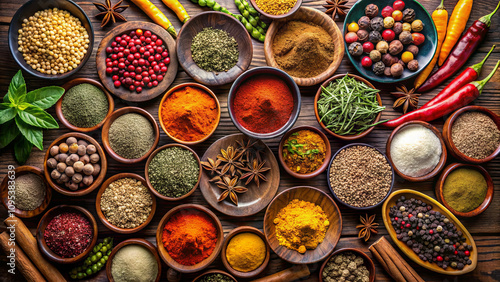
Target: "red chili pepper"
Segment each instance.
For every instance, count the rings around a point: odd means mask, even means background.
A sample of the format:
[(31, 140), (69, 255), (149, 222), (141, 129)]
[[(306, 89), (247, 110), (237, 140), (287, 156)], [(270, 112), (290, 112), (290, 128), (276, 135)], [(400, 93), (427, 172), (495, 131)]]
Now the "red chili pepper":
[(421, 107), (420, 109), (428, 107), (438, 103), (444, 100), (453, 95), (457, 91), (461, 88), (468, 83), (475, 81), (478, 77), (481, 71), (483, 65), (486, 61), (496, 46), (494, 44), (489, 52), (481, 62), (467, 68), (450, 83), (440, 92), (433, 98)]
[(491, 18), (496, 12), (500, 5), (500, 1), (495, 10), (491, 13), (475, 21), (472, 25), (461, 38), (452, 51), (444, 63), (423, 85), (418, 88), (417, 92), (426, 92), (436, 87), (450, 77), (464, 65), (467, 60), (475, 51), (481, 42), (485, 39), (491, 24)]
[(474, 81), (464, 86), (448, 98), (428, 107), (419, 109), (406, 114), (400, 117), (380, 124), (387, 127), (394, 128), (408, 121), (417, 120), (425, 121), (429, 122), (448, 114), (459, 108), (468, 104), (477, 98), (481, 93), (485, 85), (492, 77), (500, 64), (500, 61), (498, 61), (492, 72), (484, 79), (480, 81)]

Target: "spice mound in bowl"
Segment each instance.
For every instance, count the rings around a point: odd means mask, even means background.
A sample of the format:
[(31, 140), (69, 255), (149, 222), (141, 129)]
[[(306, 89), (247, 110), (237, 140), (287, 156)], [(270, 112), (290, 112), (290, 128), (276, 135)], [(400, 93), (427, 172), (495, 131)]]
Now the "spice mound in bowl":
[(254, 2), (254, 6), (260, 10), (265, 15), (278, 16), (287, 14), (297, 5), (297, 1), (299, 6), (302, 1), (294, 0), (269, 1), (263, 0), (256, 0), (252, 2)]
[(193, 37), (191, 45), (191, 53), (193, 60), (197, 66), (206, 71), (211, 72), (226, 72), (235, 66), (238, 61), (239, 54), (237, 41), (227, 32), (223, 30), (210, 27), (206, 27)]
[(454, 170), (446, 177), (443, 187), (443, 199), (452, 209), (461, 213), (467, 213), (476, 209), (483, 203), (486, 197), (488, 186), (486, 179), (481, 172), (474, 168), (464, 166), (466, 167), (461, 167)]
[(61, 105), (61, 109), (64, 119), (75, 127), (82, 128), (93, 128), (102, 122), (106, 117), (108, 115), (109, 105), (108, 99), (105, 93), (98, 87), (89, 83), (82, 83), (74, 86), (67, 90), (62, 98)]
[(43, 234), (45, 242), (51, 251), (63, 258), (72, 258), (84, 252), (89, 246), (92, 239), (93, 227), (86, 217), (80, 213), (74, 212), (64, 212), (57, 215), (51, 220), (49, 222)]
[(138, 281), (151, 282), (156, 281), (160, 268), (156, 256), (147, 248), (139, 244), (135, 244), (131, 243), (122, 247), (114, 254), (112, 260), (107, 263), (111, 263), (111, 275), (114, 281)]
[(364, 257), (357, 253), (349, 250), (344, 250), (346, 251), (336, 252), (324, 263), (322, 268), (322, 272), (320, 273), (322, 281), (327, 282), (341, 281), (343, 277), (349, 277), (348, 281), (370, 281), (370, 278), (374, 277), (369, 270), (370, 266), (369, 262), (368, 260), (368, 264)]
[(34, 173), (29, 172), (21, 175), (16, 175), (14, 188), (15, 194), (15, 199), (14, 206), (18, 209), (25, 211), (32, 211), (36, 209), (41, 206), (45, 199), (46, 195), (46, 187), (43, 179), (38, 175)]
[(291, 171), (303, 175), (310, 174), (321, 168), (325, 161), (327, 153), (327, 146), (323, 138), (318, 133), (308, 129), (304, 129), (293, 133), (284, 141), (282, 147), (283, 147), (282, 158), (285, 164)]
[(225, 250), (227, 262), (231, 268), (237, 271), (246, 273), (251, 272), (259, 268), (264, 262), (266, 258), (266, 244), (260, 236), (252, 232), (244, 232), (238, 234), (231, 238)]
[(138, 159), (145, 155), (151, 148), (155, 142), (155, 132), (153, 126), (149, 120), (141, 114), (135, 113), (126, 113), (113, 121), (109, 127), (109, 144), (112, 150), (121, 157), (128, 159)]
[(215, 271), (217, 272), (212, 272), (205, 274), (204, 274), (199, 277), (192, 281), (196, 282), (235, 282), (236, 280), (232, 277), (230, 276), (226, 273), (222, 273), (222, 271)]

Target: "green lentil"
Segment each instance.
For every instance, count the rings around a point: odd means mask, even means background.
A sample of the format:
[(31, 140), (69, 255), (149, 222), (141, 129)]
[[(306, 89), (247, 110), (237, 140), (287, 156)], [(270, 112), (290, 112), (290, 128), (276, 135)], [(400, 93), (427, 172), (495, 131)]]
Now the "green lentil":
[(239, 52), (238, 49), (238, 44), (234, 38), (225, 31), (219, 29), (215, 29), (211, 27), (207, 27), (193, 37), (191, 48), (192, 56), (195, 63), (201, 68), (207, 71), (213, 71), (218, 72), (227, 71), (236, 65), (238, 61)]
[(97, 125), (105, 118), (108, 112), (109, 104), (106, 96), (102, 90), (95, 86), (87, 83), (82, 83), (70, 88), (65, 94), (62, 99), (61, 109), (64, 117), (71, 124), (78, 127), (89, 128)]
[(139, 114), (133, 113), (128, 113), (117, 118), (111, 125), (109, 129), (109, 142), (112, 150), (122, 157), (129, 159), (135, 159), (143, 156), (150, 150), (154, 143), (155, 135), (152, 124), (150, 122), (147, 118)]

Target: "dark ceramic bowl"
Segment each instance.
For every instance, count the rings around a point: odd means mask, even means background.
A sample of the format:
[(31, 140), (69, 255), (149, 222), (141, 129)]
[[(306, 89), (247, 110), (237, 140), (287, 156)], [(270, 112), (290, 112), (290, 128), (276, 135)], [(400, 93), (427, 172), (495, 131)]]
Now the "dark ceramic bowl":
[[(393, 83), (403, 81), (418, 75), (431, 61), (436, 51), (437, 43), (437, 32), (433, 21), (430, 15), (424, 7), (420, 3), (415, 0), (404, 0), (405, 8), (410, 8), (414, 9), (416, 15), (415, 19), (419, 19), (423, 22), (424, 28), (421, 32), (425, 37), (425, 42), (418, 46), (419, 52), (415, 59), (417, 59), (419, 64), (419, 69), (414, 72), (410, 71), (406, 68), (401, 76), (397, 78), (383, 76), (378, 76), (374, 74), (371, 68), (365, 68), (361, 66), (361, 58), (367, 55), (365, 54), (359, 57), (353, 57), (348, 51), (349, 44), (345, 42), (345, 52), (353, 65), (362, 76), (370, 80), (382, 83)], [(380, 0), (376, 1), (370, 0), (360, 0), (353, 5), (346, 17), (343, 26), (343, 35), (345, 36), (348, 25), (353, 22), (358, 22), (359, 18), (365, 15), (365, 7), (369, 4), (376, 4), (379, 9), (379, 14), (385, 6), (392, 6), (394, 0)]]
[(351, 252), (363, 258), (364, 262), (364, 264), (368, 270), (370, 274), (369, 275), (369, 282), (374, 282), (375, 280), (376, 275), (375, 266), (372, 259), (366, 254), (362, 251), (358, 249), (352, 248), (344, 248), (337, 250), (330, 255), (323, 263), (320, 269), (319, 276), (319, 281), (321, 282), (325, 281), (322, 275), (323, 271), (327, 264), (333, 256), (337, 255), (344, 252)]
[[(71, 0), (53, 0), (47, 1), (31, 0), (18, 9), (16, 13), (11, 20), (8, 33), (9, 49), (14, 59), (23, 70), (36, 77), (53, 80), (63, 79), (68, 77), (79, 71), (85, 64), (91, 56), (92, 54), (94, 39), (94, 33), (91, 21), (86, 14), (83, 9)], [(87, 31), (89, 37), (89, 41), (87, 52), (77, 68), (63, 74), (52, 75), (40, 73), (27, 64), (22, 55), (18, 50), (18, 30), (22, 28), (23, 20), (33, 15), (40, 10), (56, 8), (68, 11), (74, 16), (79, 19)]]

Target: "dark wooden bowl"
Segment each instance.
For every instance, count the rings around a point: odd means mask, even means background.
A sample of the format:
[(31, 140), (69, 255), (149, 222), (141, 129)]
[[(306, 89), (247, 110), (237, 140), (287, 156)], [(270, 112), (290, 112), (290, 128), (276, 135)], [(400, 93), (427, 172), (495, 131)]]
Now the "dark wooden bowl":
[(83, 83), (87, 83), (95, 86), (101, 90), (105, 95), (108, 101), (108, 112), (105, 118), (95, 126), (87, 128), (82, 127), (78, 127), (70, 123), (64, 116), (62, 112), (62, 102), (64, 95), (56, 102), (55, 108), (56, 114), (58, 118), (65, 126), (71, 130), (81, 132), (90, 132), (99, 129), (103, 125), (106, 120), (112, 113), (114, 109), (114, 101), (112, 97), (109, 93), (103, 86), (101, 83), (95, 80), (87, 78), (76, 78), (66, 83), (62, 86), (65, 90), (65, 94), (70, 88)]
[(210, 274), (221, 274), (226, 276), (230, 278), (235, 282), (237, 282), (237, 281), (233, 276), (228, 273), (224, 271), (212, 269), (213, 270), (209, 270), (196, 277), (196, 278), (191, 281), (194, 282), (195, 282), (202, 278), (204, 276)]
[[(364, 143), (353, 143), (346, 145), (341, 148), (335, 153), (331, 159), (330, 163), (327, 170), (327, 179), (328, 187), (330, 191), (336, 200), (340, 203), (349, 208), (359, 211), (365, 211), (373, 209), (383, 204), (392, 191), (394, 186), (395, 179), (394, 168), (392, 164), (389, 160), (387, 155), (383, 154), (379, 149), (371, 145)], [(344, 202), (339, 198), (338, 198), (336, 194), (331, 187), (330, 176), (331, 165), (339, 152), (351, 146), (364, 146), (372, 148), (376, 150), (385, 157), (387, 161), (391, 167), (392, 173), (392, 180), (390, 188), (385, 197), (378, 203), (372, 206), (362, 207), (357, 207)]]
[[(223, 244), (222, 249), (222, 253), (221, 255), (223, 264), (230, 273), (239, 278), (251, 278), (256, 276), (260, 274), (264, 271), (268, 264), (270, 259), (270, 248), (266, 241), (265, 234), (264, 236), (263, 232), (254, 227), (246, 226), (241, 226), (232, 230), (226, 237)], [(232, 238), (236, 235), (241, 233), (253, 233), (259, 236), (263, 241), (266, 247), (266, 256), (262, 264), (256, 269), (252, 271), (248, 272), (243, 272), (236, 270), (232, 268), (227, 259), (226, 254), (226, 250), (229, 243)]]
[[(446, 167), (436, 183), (435, 190), (436, 199), (441, 203), (452, 213), (457, 216), (464, 217), (473, 217), (478, 215), (485, 211), (488, 208), (492, 201), (494, 192), (494, 184), (492, 179), (487, 170), (482, 167), (478, 165), (455, 163), (453, 163)], [(483, 202), (480, 206), (473, 210), (468, 212), (460, 212), (455, 210), (444, 200), (443, 189), (445, 181), (449, 174), (458, 168), (467, 168), (474, 169), (478, 171), (482, 174), (486, 181), (487, 185), (487, 192), (485, 198)]]
[[(107, 171), (107, 159), (105, 154), (100, 144), (93, 138), (85, 134), (77, 132), (71, 132), (62, 135), (53, 141), (50, 145), (46, 151), (44, 159), (44, 167), (43, 167), (45, 178), (48, 183), (53, 189), (62, 194), (68, 196), (82, 196), (86, 195), (90, 193), (98, 187), (103, 181)], [(82, 189), (80, 188), (75, 191), (70, 190), (63, 186), (61, 186), (55, 182), (53, 180), (50, 176), (52, 170), (49, 169), (47, 165), (47, 161), (50, 157), (50, 148), (55, 145), (65, 142), (68, 137), (74, 137), (78, 139), (82, 139), (95, 146), (99, 155), (100, 159), (100, 165), (101, 169), (98, 176), (91, 185), (87, 187)]]
[[(288, 21), (296, 20), (308, 22), (311, 22), (323, 28), (332, 36), (333, 42), (335, 42), (334, 59), (328, 68), (322, 73), (314, 77), (306, 78), (292, 77), (299, 86), (311, 86), (322, 82), (329, 77), (333, 75), (340, 65), (341, 62), (344, 55), (344, 41), (343, 36), (337, 25), (330, 16), (319, 10), (307, 7), (300, 7), (297, 12), (285, 19), (272, 21), (266, 34), (264, 45), (264, 52), (267, 65), (272, 67), (279, 68), (279, 67), (274, 58), (273, 45), (275, 35), (279, 32), (280, 28)], [(254, 7), (258, 8), (255, 4)]]
[[(196, 189), (200, 183), (201, 178), (202, 174), (202, 168), (201, 164), (200, 159), (196, 152), (190, 148), (184, 145), (180, 144), (170, 143), (172, 144), (167, 144), (160, 147), (153, 151), (147, 160), (145, 167), (145, 177), (147, 186), (154, 195), (163, 200), (170, 201), (178, 201), (186, 198), (193, 194)], [(161, 151), (170, 147), (179, 147), (187, 150), (191, 152), (197, 161), (199, 168), (199, 173), (197, 182), (189, 192), (182, 196), (177, 198), (168, 197), (161, 194), (153, 187), (150, 181), (148, 169), (151, 162), (155, 155)]]
[[(247, 186), (248, 190), (246, 193), (238, 194), (238, 207), (229, 199), (219, 202), (218, 199), (223, 191), (213, 183), (208, 182), (215, 175), (211, 175), (205, 171), (201, 174), (200, 189), (206, 201), (215, 209), (224, 214), (234, 217), (241, 217), (253, 215), (265, 208), (271, 201), (278, 190), (280, 181), (280, 172), (278, 163), (274, 155), (267, 145), (259, 139), (258, 142), (259, 146), (265, 147), (264, 153), (262, 158), (267, 162), (264, 164), (272, 169), (264, 173), (267, 179), (266, 182), (260, 182), (260, 188), (253, 182)], [(244, 134), (234, 134), (223, 137), (212, 144), (206, 151), (201, 160), (206, 162), (209, 157), (213, 159), (219, 154), (221, 149), (225, 149), (230, 145), (235, 146), (237, 140), (248, 140)]]
[[(326, 135), (320, 130), (314, 127), (310, 126), (300, 126), (294, 128), (290, 130), (283, 136), (279, 145), (278, 154), (279, 160), (282, 166), (288, 174), (296, 178), (303, 179), (310, 179), (315, 177), (320, 174), (328, 167), (330, 160), (332, 152), (331, 151), (331, 146), (329, 141)], [(314, 171), (306, 174), (301, 174), (293, 171), (287, 166), (283, 157), (283, 149), (284, 143), (290, 135), (301, 130), (310, 130), (319, 135), (325, 143), (326, 149), (325, 159), (320, 167)]]
[[(108, 178), (102, 185), (97, 194), (96, 200), (95, 204), (98, 217), (104, 226), (105, 225), (108, 229), (117, 233), (124, 234), (131, 234), (137, 232), (141, 230), (149, 224), (153, 218), (156, 210), (156, 199), (154, 195), (151, 191), (145, 179), (138, 174), (130, 173), (119, 173)], [(132, 178), (136, 180), (141, 181), (144, 186), (148, 188), (152, 198), (152, 204), (151, 211), (145, 222), (138, 226), (134, 228), (121, 228), (114, 225), (107, 220), (101, 209), (101, 199), (102, 195), (111, 183), (122, 178)]]
[[(240, 74), (247, 70), (252, 60), (253, 52), (252, 42), (249, 34), (243, 25), (235, 18), (222, 12), (211, 11), (209, 12), (203, 12), (193, 17), (187, 22), (183, 26), (179, 33), (176, 46), (178, 59), (181, 66), (194, 80), (204, 85), (211, 86), (219, 86), (233, 82)], [(235, 66), (226, 72), (209, 72), (197, 66), (192, 57), (191, 50), (192, 38), (206, 27), (211, 27), (225, 31), (237, 41), (239, 54), (238, 61)]]
[[(224, 237), (222, 225), (220, 221), (214, 213), (207, 208), (196, 204), (184, 204), (175, 207), (167, 212), (159, 222), (156, 234), (156, 238), (158, 251), (162, 259), (168, 266), (181, 273), (191, 273), (200, 271), (209, 266), (218, 256), (221, 250)], [(212, 219), (217, 231), (218, 239), (215, 248), (210, 256), (197, 264), (189, 266), (183, 265), (175, 261), (168, 253), (163, 244), (162, 237), (164, 227), (171, 217), (178, 212), (186, 211), (184, 210), (195, 210), (204, 213)]]
[[(107, 119), (102, 128), (102, 140), (103, 146), (106, 151), (112, 158), (121, 163), (128, 164), (135, 164), (140, 162), (146, 159), (155, 149), (158, 144), (160, 135), (159, 127), (154, 117), (150, 113), (143, 109), (138, 107), (124, 107), (112, 113), (110, 117)], [(142, 115), (149, 120), (153, 128), (155, 135), (155, 139), (153, 144), (149, 151), (140, 158), (132, 159), (128, 159), (121, 156), (116, 153), (111, 147), (109, 140), (109, 130), (112, 123), (119, 117), (123, 115), (129, 113), (134, 113)]]
[[(286, 190), (277, 195), (270, 204), (267, 209), (264, 218), (264, 232), (268, 243), (274, 252), (282, 259), (290, 263), (297, 264), (309, 264), (321, 261), (327, 257), (333, 250), (337, 244), (340, 238), (342, 229), (342, 217), (339, 209), (331, 197), (324, 192), (314, 187), (298, 186)], [(313, 203), (321, 207), (326, 214), (330, 223), (323, 242), (318, 245), (316, 249), (312, 250), (308, 250), (303, 254), (280, 245), (276, 237), (274, 220), (281, 209), (287, 206), (293, 199), (297, 199)]]
[[(386, 146), (386, 153), (390, 163), (396, 173), (401, 177), (406, 180), (413, 182), (419, 182), (428, 180), (432, 178), (438, 174), (445, 166), (447, 157), (447, 153), (446, 146), (441, 135), (441, 134), (437, 128), (426, 122), (422, 121), (411, 121), (404, 123), (393, 130), (387, 141)], [(441, 157), (438, 163), (434, 169), (429, 173), (425, 175), (418, 177), (414, 177), (408, 176), (402, 173), (394, 164), (391, 156), (390, 149), (392, 141), (397, 132), (405, 127), (412, 125), (421, 125), (431, 130), (439, 139), (441, 144), (442, 150)]]
[[(120, 24), (107, 33), (100, 43), (96, 55), (96, 62), (98, 75), (104, 86), (114, 95), (124, 100), (132, 102), (142, 102), (151, 100), (164, 93), (174, 80), (177, 74), (178, 66), (176, 51), (175, 46), (175, 41), (167, 31), (158, 25), (150, 22), (136, 21), (131, 21)], [(110, 76), (107, 76), (106, 71), (106, 62), (105, 62), (107, 55), (105, 49), (113, 42), (116, 37), (139, 28), (145, 30), (149, 30), (163, 40), (170, 57), (170, 64), (166, 67), (168, 68), (163, 80), (155, 87), (151, 88), (144, 87), (142, 92), (138, 93), (130, 90), (123, 87), (115, 88), (114, 84)]]
[[(162, 129), (166, 134), (169, 137), (176, 142), (186, 145), (193, 145), (201, 143), (208, 139), (215, 131), (218, 126), (220, 119), (221, 112), (220, 108), (220, 104), (218, 99), (216, 95), (207, 87), (203, 85), (196, 83), (184, 83), (175, 86), (167, 91), (167, 92), (163, 97), (160, 102), (158, 110), (158, 114), (160, 125)], [(166, 128), (163, 122), (162, 115), (162, 107), (167, 97), (171, 95), (174, 92), (180, 89), (187, 87), (194, 87), (203, 90), (207, 93), (212, 96), (212, 98), (216, 101), (218, 113), (215, 121), (215, 125), (211, 131), (206, 136), (199, 140), (193, 141), (188, 141), (182, 140), (171, 135)]]
[[(376, 128), (373, 126), (362, 132), (358, 134), (340, 135), (335, 133), (326, 127), (326, 125), (322, 122), (318, 112), (318, 101), (322, 92), (322, 87), (326, 87), (332, 82), (337, 79), (340, 79), (347, 75), (347, 76), (352, 77), (359, 81), (364, 83), (371, 88), (376, 89), (369, 81), (359, 76), (352, 74), (346, 73), (348, 74), (339, 74), (332, 77), (325, 81), (318, 90), (315, 96), (314, 101), (314, 110), (316, 118), (321, 127), (328, 133), (333, 136), (341, 140), (348, 141), (353, 141), (364, 137)], [(373, 122), (374, 123), (378, 122), (381, 118), (382, 112), (379, 112), (375, 118)], [(382, 101), (379, 93), (376, 94), (377, 100), (379, 105), (382, 106)]]
[(128, 239), (120, 243), (114, 247), (110, 255), (106, 264), (106, 274), (109, 281), (113, 282), (115, 281), (112, 276), (111, 272), (112, 266), (112, 262), (114, 257), (119, 250), (125, 246), (130, 245), (138, 245), (142, 246), (151, 251), (155, 258), (158, 265), (158, 274), (155, 281), (157, 282), (160, 281), (161, 273), (161, 262), (156, 249), (154, 245), (148, 241), (144, 239), (140, 238), (131, 238), (133, 239)]
[(275, 15), (264, 12), (262, 9), (260, 9), (256, 2), (256, 0), (250, 0), (251, 3), (254, 8), (262, 15), (267, 18), (275, 20), (280, 19), (288, 18), (289, 17), (298, 11), (301, 6), (302, 2), (302, 0), (297, 0), (294, 6), (286, 13), (279, 15)]
[[(42, 1), (32, 0), (27, 2), (20, 8), (17, 11), (10, 22), (8, 34), (8, 38), (9, 48), (13, 58), (20, 67), (26, 72), (38, 78), (53, 80), (58, 80), (66, 78), (78, 72), (86, 63), (92, 55), (94, 40), (94, 32), (91, 21), (81, 7), (71, 0), (60, 0)], [(68, 11), (75, 17), (79, 19), (83, 27), (87, 30), (89, 42), (87, 51), (77, 68), (63, 74), (51, 75), (47, 74), (43, 74), (34, 69), (24, 61), (23, 54), (18, 51), (18, 31), (22, 28), (23, 20), (32, 16), (37, 12), (48, 8), (56, 8)], [(3, 9), (7, 9), (4, 6)]]
[[(17, 216), (23, 218), (30, 218), (38, 215), (42, 213), (48, 206), (50, 202), (52, 194), (52, 189), (50, 189), (50, 186), (45, 178), (43, 171), (39, 167), (24, 165), (26, 166), (20, 166), (12, 170), (10, 166), (8, 167), (9, 169), (0, 186), (2, 202), (6, 210), (12, 211)], [(15, 184), (10, 182), (15, 180), (18, 176), (24, 175), (30, 173), (32, 173), (40, 177), (43, 182), (45, 186), (45, 197), (43, 201), (40, 206), (35, 209), (31, 211), (22, 210), (17, 208), (13, 205), (9, 203), (9, 190), (13, 191), (9, 186), (13, 188)]]
[(500, 151), (500, 144), (494, 152), (489, 156), (483, 159), (477, 159), (469, 157), (458, 150), (458, 149), (453, 142), (452, 137), (452, 128), (453, 124), (459, 116), (463, 113), (470, 111), (476, 111), (481, 112), (489, 116), (495, 123), (500, 130), (500, 117), (496, 114), (490, 110), (484, 107), (480, 106), (470, 105), (462, 108), (456, 111), (448, 117), (443, 127), (443, 137), (444, 141), (452, 156), (462, 161), (475, 164), (481, 164), (490, 161), (494, 159), (499, 155)]
[[(44, 214), (37, 226), (36, 236), (38, 247), (44, 256), (54, 263), (63, 264), (73, 264), (81, 261), (85, 259), (92, 250), (97, 241), (98, 237), (98, 229), (97, 222), (89, 211), (84, 208), (79, 206), (69, 205), (60, 205), (52, 208)], [(71, 258), (63, 258), (58, 255), (51, 250), (47, 245), (44, 238), (44, 233), (45, 229), (52, 219), (63, 212), (74, 212), (79, 213), (84, 215), (92, 226), (93, 230), (93, 236), (91, 241), (89, 245), (85, 251), (75, 257)]]
[(369, 280), (370, 282), (374, 282), (375, 281), (376, 273), (375, 266), (371, 258), (361, 250), (353, 248), (343, 248), (338, 250), (337, 250), (330, 255), (323, 263), (320, 269), (319, 274), (319, 281), (322, 282), (324, 281), (322, 274), (325, 267), (332, 257), (343, 252), (351, 252), (362, 257), (364, 260), (364, 264), (368, 270), (370, 274), (369, 276)]

